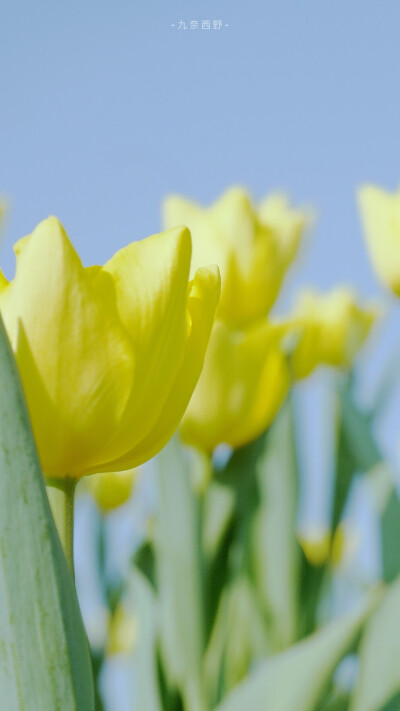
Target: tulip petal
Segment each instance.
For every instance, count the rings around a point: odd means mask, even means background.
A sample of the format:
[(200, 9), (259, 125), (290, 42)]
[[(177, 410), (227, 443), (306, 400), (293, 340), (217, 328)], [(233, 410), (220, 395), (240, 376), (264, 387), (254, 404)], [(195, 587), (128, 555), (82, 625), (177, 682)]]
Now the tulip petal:
[(191, 240), (189, 231), (185, 228), (177, 228), (131, 244), (121, 250), (103, 267), (103, 271), (111, 276), (115, 284), (119, 314), (131, 341), (135, 356), (135, 365), (130, 397), (126, 405), (124, 415), (117, 429), (102, 452), (103, 462), (119, 461), (122, 453), (128, 452), (149, 433), (159, 416), (181, 364), (184, 352), (187, 330), (186, 299), (191, 252)]
[(210, 210), (221, 231), (227, 246), (231, 246), (237, 256), (239, 263), (243, 260), (248, 264), (252, 258), (249, 252), (253, 244), (255, 231), (257, 227), (257, 217), (250, 200), (249, 196), (245, 190), (239, 187), (232, 187), (226, 191)]
[(398, 296), (400, 296), (400, 191), (393, 195), (373, 186), (366, 186), (359, 190), (358, 199), (368, 248), (372, 262), (381, 281)]
[(199, 268), (189, 288), (187, 306), (189, 321), (189, 329), (185, 346), (184, 355), (174, 381), (170, 384), (170, 391), (165, 401), (157, 421), (152, 428), (148, 436), (123, 457), (114, 462), (113, 466), (128, 468), (139, 465), (157, 454), (168, 441), (176, 429), (184, 413), (202, 369), (206, 350), (214, 320), (220, 293), (220, 279), (218, 267)]
[(163, 223), (167, 230), (182, 225), (189, 225), (194, 223), (197, 219), (202, 217), (203, 211), (202, 207), (194, 201), (186, 199), (176, 195), (170, 195), (163, 201), (162, 212)]
[(7, 280), (1, 271), (0, 269), (0, 293), (4, 291), (8, 285), (8, 281)]
[(133, 355), (130, 342), (120, 322), (116, 308), (115, 291), (112, 279), (98, 268), (84, 269), (61, 224), (54, 218), (48, 218), (38, 226), (32, 234), (17, 245), (17, 266), (15, 278), (1, 294), (0, 307), (15, 354), (21, 375), (44, 473), (53, 477), (68, 475), (78, 476), (84, 473), (122, 417), (130, 393), (133, 365)]
[(232, 331), (219, 320), (214, 327), (206, 357), (203, 371), (182, 422), (181, 430), (182, 436), (185, 440), (211, 452), (219, 443), (227, 443), (233, 447), (237, 447), (253, 439), (266, 429), (272, 420), (286, 396), (290, 383), (289, 369), (280, 346), (281, 329), (276, 330), (272, 324), (263, 322), (245, 332)]
[(373, 305), (363, 307), (358, 304), (356, 294), (350, 289), (346, 287), (338, 287), (325, 294), (320, 294), (311, 290), (305, 290), (298, 295), (297, 304), (292, 323), (294, 329), (298, 336), (291, 358), (292, 369), (296, 378), (305, 378), (319, 365), (329, 365), (347, 369), (350, 368), (358, 352), (364, 343), (379, 313), (377, 308)]
[(282, 261), (287, 266), (292, 262), (298, 251), (302, 234), (304, 230), (311, 221), (312, 218), (310, 210), (297, 210), (290, 207), (288, 199), (286, 195), (282, 193), (274, 193), (265, 197), (258, 207), (258, 212), (261, 222), (271, 228), (279, 237), (279, 249)]
[(186, 225), (190, 230), (192, 237), (191, 279), (199, 269), (208, 264), (218, 264), (221, 275), (225, 273), (228, 256), (226, 252), (225, 237), (217, 221), (212, 218), (211, 209), (207, 210), (195, 202), (178, 196), (172, 195), (165, 199), (163, 205), (163, 222), (167, 230), (177, 225)]

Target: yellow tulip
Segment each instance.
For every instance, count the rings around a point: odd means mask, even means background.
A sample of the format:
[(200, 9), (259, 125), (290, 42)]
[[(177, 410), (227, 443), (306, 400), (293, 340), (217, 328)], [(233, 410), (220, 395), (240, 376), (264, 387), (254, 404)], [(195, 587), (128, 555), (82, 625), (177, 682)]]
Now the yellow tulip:
[(262, 433), (271, 422), (287, 394), (290, 383), (289, 367), (281, 347), (281, 329), (270, 323), (263, 322), (250, 328), (244, 332), (232, 330), (221, 321), (217, 321), (213, 329), (202, 373), (181, 424), (181, 434), (183, 439), (193, 445), (210, 452), (219, 444), (224, 443), (237, 447), (249, 442)]
[(328, 560), (330, 555), (332, 539), (330, 528), (323, 526), (309, 526), (304, 530), (298, 533), (298, 540), (306, 558), (309, 563), (314, 566), (317, 567), (324, 565)]
[(322, 566), (328, 562), (333, 569), (337, 569), (343, 565), (346, 561), (351, 562), (359, 545), (359, 538), (356, 530), (348, 521), (342, 521), (337, 527), (333, 535), (330, 529), (324, 526), (309, 526), (303, 531), (298, 534), (298, 540), (306, 558), (310, 564), (316, 567)]
[(119, 507), (128, 501), (130, 497), (137, 477), (138, 469), (130, 469), (130, 470), (118, 472), (104, 472), (92, 477), (85, 477), (83, 481), (85, 482), (87, 490), (91, 493), (99, 508), (103, 513), (107, 513)]
[(191, 254), (191, 238), (187, 228), (174, 229), (131, 244), (118, 252), (105, 266), (84, 268), (59, 221), (52, 217), (39, 224), (32, 234), (16, 244), (17, 264), (15, 278), (8, 284), (3, 277), (0, 289), (0, 308), (20, 372), (43, 470), (47, 477), (79, 477), (88, 473), (126, 470), (140, 464), (158, 452), (171, 436), (181, 420), (201, 370), (219, 296), (220, 282), (217, 268), (201, 268), (188, 283)]
[(118, 605), (109, 621), (108, 638), (106, 649), (107, 656), (120, 655), (126, 655), (131, 654), (136, 647), (138, 640), (138, 623), (137, 616), (132, 612), (127, 609), (123, 602)]
[(377, 316), (377, 309), (371, 306), (364, 308), (359, 305), (353, 292), (345, 287), (339, 287), (326, 294), (320, 294), (311, 290), (300, 293), (296, 310), (293, 317), (292, 324), (297, 337), (291, 357), (291, 361), (293, 373), (296, 378), (302, 378), (307, 376), (319, 365), (330, 365), (347, 369), (350, 368), (359, 350), (366, 339)]
[(239, 188), (231, 188), (215, 203), (209, 208), (204, 208), (196, 203), (177, 196), (171, 196), (165, 200), (163, 210), (165, 227), (172, 227), (179, 224), (186, 224), (191, 231), (193, 243), (193, 266), (211, 262), (217, 263), (221, 269), (222, 288), (218, 317), (232, 327), (240, 328), (261, 317), (266, 316), (277, 298), (285, 275), (296, 254), (302, 233), (308, 220), (308, 212), (290, 209), (283, 195), (273, 195), (261, 203), (258, 212), (252, 205), (247, 193)]
[(380, 280), (399, 297), (400, 295), (400, 190), (391, 194), (377, 187), (367, 185), (359, 190), (359, 205), (365, 233), (367, 245), (373, 265)]

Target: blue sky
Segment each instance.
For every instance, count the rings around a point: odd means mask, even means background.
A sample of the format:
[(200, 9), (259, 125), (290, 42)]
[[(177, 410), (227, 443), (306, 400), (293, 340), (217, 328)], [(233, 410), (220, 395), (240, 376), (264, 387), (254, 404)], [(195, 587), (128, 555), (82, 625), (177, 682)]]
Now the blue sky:
[[(393, 188), (400, 182), (400, 146), (397, 142), (399, 111), (397, 84), (399, 5), (395, 2), (280, 0), (276, 2), (237, 2), (233, 0), (117, 2), (6, 2), (2, 3), (0, 36), (1, 107), (0, 118), (0, 188), (12, 197), (14, 209), (9, 226), (3, 264), (9, 265), (8, 246), (50, 212), (60, 216), (85, 261), (104, 261), (117, 247), (160, 228), (159, 204), (165, 194), (175, 190), (209, 203), (231, 183), (245, 184), (257, 198), (276, 187), (286, 189), (296, 202), (314, 204), (320, 217), (303, 266), (303, 279), (326, 286), (349, 279), (367, 294), (378, 290), (364, 251), (354, 197), (357, 184), (371, 180)], [(221, 19), (230, 26), (219, 31), (179, 31), (169, 25), (181, 20)]]
[[(0, 191), (9, 196), (12, 206), (5, 230), (0, 262), (9, 278), (13, 271), (12, 243), (50, 213), (59, 216), (86, 264), (103, 262), (124, 244), (160, 230), (160, 203), (166, 194), (176, 191), (210, 204), (230, 183), (243, 184), (258, 198), (273, 189), (285, 189), (296, 204), (311, 204), (319, 215), (296, 270), (288, 282), (285, 301), (291, 302), (300, 283), (327, 288), (339, 282), (351, 282), (363, 296), (384, 296), (389, 315), (371, 351), (365, 378), (365, 397), (373, 388), (379, 371), (400, 339), (400, 307), (380, 291), (365, 252), (354, 193), (359, 184), (370, 180), (393, 190), (400, 181), (399, 102), (398, 86), (400, 5), (396, 1), (288, 0), (238, 2), (234, 0), (115, 2), (55, 2), (3, 1), (0, 28)], [(382, 426), (381, 439), (392, 453), (397, 448), (399, 404)], [(178, 21), (222, 20), (221, 30), (177, 30)]]

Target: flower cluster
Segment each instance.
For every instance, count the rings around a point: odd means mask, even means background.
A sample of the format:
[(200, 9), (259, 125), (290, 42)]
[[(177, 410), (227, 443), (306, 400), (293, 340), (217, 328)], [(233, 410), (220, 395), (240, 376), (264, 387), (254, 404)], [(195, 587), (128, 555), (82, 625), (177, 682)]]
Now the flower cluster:
[(294, 313), (282, 319), (271, 317), (270, 312), (278, 297), (286, 275), (298, 252), (302, 238), (311, 220), (311, 210), (292, 208), (284, 194), (271, 194), (254, 208), (246, 191), (233, 187), (208, 209), (181, 197), (171, 196), (164, 202), (164, 222), (166, 227), (184, 223), (191, 230), (193, 242), (193, 264), (201, 264), (204, 260), (218, 263), (221, 271), (222, 284), (220, 304), (201, 376), (183, 419), (181, 433), (186, 441), (210, 452), (221, 442), (237, 447), (255, 438), (268, 427), (285, 399), (293, 379), (307, 376), (320, 364), (349, 368), (366, 337), (375, 317), (375, 309), (359, 307), (351, 290), (341, 287), (324, 296), (310, 291), (299, 295)]
[[(0, 309), (21, 375), (43, 471), (50, 478), (127, 470), (140, 464), (159, 452), (181, 421), (181, 435), (187, 441), (211, 453), (221, 442), (237, 447), (255, 438), (268, 427), (285, 399), (293, 379), (306, 377), (320, 364), (350, 368), (376, 317), (376, 309), (359, 305), (353, 291), (342, 286), (325, 295), (309, 290), (298, 295), (294, 312), (280, 319), (270, 315), (311, 218), (310, 210), (292, 208), (284, 194), (272, 194), (255, 207), (244, 189), (231, 187), (209, 209), (176, 195), (166, 199), (163, 211), (166, 231), (125, 247), (103, 266), (84, 268), (58, 219), (50, 217), (14, 246), (17, 259), (16, 275), (10, 284), (0, 272)], [(400, 193), (393, 196), (368, 186), (360, 192), (360, 203), (370, 251), (380, 277), (398, 296), (400, 292), (399, 260), (392, 257), (400, 252)]]

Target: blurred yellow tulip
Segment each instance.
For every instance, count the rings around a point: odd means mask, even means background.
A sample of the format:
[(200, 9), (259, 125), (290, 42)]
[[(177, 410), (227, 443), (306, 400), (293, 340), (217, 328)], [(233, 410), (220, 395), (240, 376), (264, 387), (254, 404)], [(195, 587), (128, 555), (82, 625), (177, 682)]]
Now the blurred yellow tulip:
[(100, 473), (95, 476), (86, 477), (84, 481), (88, 490), (92, 495), (102, 513), (107, 513), (119, 507), (128, 501), (131, 495), (137, 476), (139, 470), (138, 468), (125, 471), (117, 472), (106, 472)]
[(346, 368), (350, 368), (359, 350), (365, 341), (378, 314), (377, 308), (372, 306), (363, 308), (357, 302), (356, 297), (352, 290), (345, 287), (339, 287), (324, 295), (307, 289), (300, 293), (292, 321), (292, 326), (295, 333), (295, 343), (291, 357), (291, 363), (294, 377), (301, 378), (308, 376), (318, 365), (328, 365)]
[(191, 256), (191, 238), (187, 228), (178, 228), (133, 243), (121, 250), (103, 267), (84, 268), (59, 221), (52, 216), (38, 225), (33, 233), (16, 244), (17, 264), (15, 278), (8, 284), (3, 277), (0, 286), (0, 309), (19, 368), (44, 474), (49, 477), (79, 477), (88, 473), (126, 470), (148, 460), (163, 447), (179, 424), (200, 373), (219, 297), (220, 281), (217, 267), (198, 269), (192, 282), (188, 282)]
[(359, 531), (347, 521), (343, 519), (337, 527), (333, 536), (331, 530), (325, 526), (309, 526), (298, 534), (298, 540), (306, 558), (310, 564), (316, 567), (329, 563), (332, 569), (337, 569), (351, 563), (358, 548), (360, 543)]
[(372, 262), (378, 276), (384, 285), (393, 291), (396, 295), (400, 297), (400, 190), (392, 194), (370, 184), (359, 189), (359, 205), (368, 248)]
[(309, 219), (309, 213), (301, 210), (292, 210), (288, 205), (286, 198), (280, 194), (272, 195), (261, 203), (258, 210), (253, 207), (247, 193), (241, 188), (235, 187), (228, 190), (209, 208), (204, 208), (196, 203), (177, 196), (171, 196), (165, 200), (163, 210), (165, 227), (171, 227), (181, 224), (187, 225), (191, 231), (193, 243), (193, 266), (211, 262), (220, 265), (222, 286), (218, 317), (232, 327), (240, 328), (261, 317), (266, 316), (277, 298), (285, 275), (297, 252), (302, 233)]
[(309, 563), (314, 566), (317, 567), (324, 565), (329, 559), (331, 548), (331, 532), (328, 527), (315, 525), (311, 526), (309, 526), (298, 534), (298, 540), (306, 558)]
[(270, 323), (264, 321), (244, 331), (232, 330), (221, 321), (217, 320), (213, 329), (201, 376), (182, 421), (181, 428), (182, 439), (201, 449), (211, 452), (217, 445), (224, 443), (237, 447), (250, 441), (262, 433), (271, 422), (284, 400), (290, 385), (289, 367), (281, 346), (282, 329)]
[(118, 605), (109, 621), (108, 638), (106, 649), (107, 656), (111, 656), (119, 654), (124, 655), (132, 653), (136, 646), (138, 638), (138, 629), (137, 618), (134, 613), (128, 610), (123, 602)]

